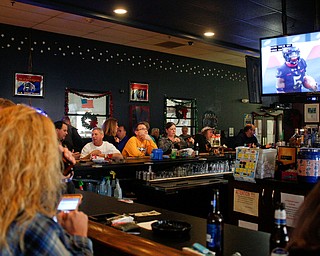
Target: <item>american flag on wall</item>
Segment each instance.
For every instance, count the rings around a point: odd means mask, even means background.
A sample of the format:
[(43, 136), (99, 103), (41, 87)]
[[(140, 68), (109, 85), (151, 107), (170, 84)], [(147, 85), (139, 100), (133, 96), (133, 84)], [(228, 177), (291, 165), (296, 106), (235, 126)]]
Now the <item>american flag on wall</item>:
[(93, 104), (93, 100), (91, 99), (92, 100), (88, 99), (81, 99), (82, 108), (94, 108)]

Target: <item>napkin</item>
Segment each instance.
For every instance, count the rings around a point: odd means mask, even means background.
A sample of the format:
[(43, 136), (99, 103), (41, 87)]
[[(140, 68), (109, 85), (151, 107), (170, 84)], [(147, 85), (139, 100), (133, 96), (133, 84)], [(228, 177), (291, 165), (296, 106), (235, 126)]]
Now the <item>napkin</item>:
[(152, 230), (151, 224), (158, 221), (159, 220), (152, 220), (154, 221), (144, 222), (138, 223), (136, 224), (142, 228), (149, 230)]
[(153, 216), (159, 215), (162, 214), (154, 210), (151, 211), (147, 212), (145, 212), (131, 213), (128, 215), (132, 215), (136, 217), (140, 217)]

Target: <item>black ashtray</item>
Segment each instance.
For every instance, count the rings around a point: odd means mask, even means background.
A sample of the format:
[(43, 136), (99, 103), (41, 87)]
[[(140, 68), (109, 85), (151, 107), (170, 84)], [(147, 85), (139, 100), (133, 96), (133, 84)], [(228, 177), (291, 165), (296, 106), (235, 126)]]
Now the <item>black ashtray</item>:
[(116, 217), (120, 215), (117, 213), (111, 212), (113, 213), (109, 213), (94, 215), (88, 216), (89, 220), (100, 223), (106, 225), (111, 225), (111, 221), (115, 218), (113, 217)]
[(191, 224), (190, 224), (186, 222), (174, 220), (161, 220), (151, 224), (152, 229), (154, 233), (164, 235), (168, 235), (181, 236), (188, 235), (188, 234), (191, 229)]

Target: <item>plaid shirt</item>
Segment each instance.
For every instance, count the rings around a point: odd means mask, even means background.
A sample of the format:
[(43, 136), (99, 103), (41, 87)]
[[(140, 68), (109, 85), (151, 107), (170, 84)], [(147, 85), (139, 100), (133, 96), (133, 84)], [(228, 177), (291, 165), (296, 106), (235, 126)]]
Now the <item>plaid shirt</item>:
[[(61, 226), (53, 220), (41, 214), (37, 214), (35, 218), (27, 225), (18, 226), (16, 222), (13, 222), (10, 226), (7, 233), (7, 239), (11, 252), (9, 252), (7, 248), (0, 248), (0, 255), (6, 256), (11, 255), (17, 256), (22, 255), (50, 255), (54, 256), (63, 255), (93, 255), (92, 243), (91, 240), (85, 237), (76, 236), (72, 236), (65, 232)], [(25, 228), (26, 230), (23, 240), (24, 242), (24, 250), (21, 249), (19, 245), (20, 234)]]

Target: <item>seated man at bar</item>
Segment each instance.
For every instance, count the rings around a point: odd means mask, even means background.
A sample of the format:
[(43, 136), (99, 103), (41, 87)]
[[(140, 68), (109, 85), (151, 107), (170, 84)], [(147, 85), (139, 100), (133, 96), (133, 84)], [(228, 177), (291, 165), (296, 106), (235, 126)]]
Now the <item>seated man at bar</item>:
[(79, 159), (80, 157), (80, 152), (74, 152), (74, 150), (71, 144), (66, 141), (65, 140), (65, 139), (68, 134), (68, 127), (67, 123), (66, 123), (62, 121), (57, 121), (53, 124), (55, 125), (58, 141), (60, 145), (67, 148), (72, 152), (73, 156), (75, 159)]
[(188, 127), (186, 126), (184, 126), (181, 128), (182, 134), (179, 135), (179, 137), (183, 138), (185, 140), (191, 136), (192, 135), (188, 134)]
[(182, 130), (182, 134), (179, 135), (179, 137), (183, 138), (186, 142), (187, 143), (189, 148), (193, 148), (194, 146), (194, 139), (189, 133), (188, 135), (188, 130), (189, 130), (188, 126), (184, 126), (180, 129)]
[(121, 153), (126, 144), (129, 139), (129, 137), (127, 135), (127, 131), (125, 126), (123, 125), (119, 125), (116, 133), (117, 138), (119, 138), (118, 149)]
[[(1, 110), (0, 119), (0, 139), (3, 143), (0, 149), (0, 191), (1, 195), (0, 200), (0, 255), (93, 255), (92, 242), (87, 238), (88, 222), (88, 216), (76, 210), (68, 213), (62, 212), (57, 214), (58, 223), (53, 220), (53, 216), (56, 215), (56, 208), (64, 186), (61, 181), (62, 173), (62, 164), (61, 153), (58, 149), (58, 143), (54, 126), (50, 119), (41, 114), (37, 113), (35, 109), (22, 105), (15, 105)], [(18, 133), (20, 136), (11, 136)], [(28, 127), (22, 130), (21, 127)]]
[[(67, 131), (68, 129), (67, 124), (62, 121), (58, 121), (54, 123), (56, 130), (57, 137), (59, 145), (61, 151), (65, 157), (69, 155), (71, 155), (74, 159), (74, 163), (75, 161), (75, 159), (79, 159), (80, 157), (80, 153), (78, 152), (71, 152), (67, 146), (64, 142), (64, 140), (68, 132)], [(66, 193), (71, 194), (75, 193), (75, 189), (74, 184), (72, 181), (73, 172), (62, 180), (67, 183), (67, 188)]]
[(152, 138), (154, 138), (155, 143), (158, 144), (159, 139), (161, 138), (160, 133), (160, 129), (155, 127), (156, 128), (152, 128), (151, 130), (151, 134)]
[(255, 126), (252, 124), (247, 124), (244, 128), (242, 132), (241, 130), (237, 136), (236, 136), (234, 145), (236, 146), (234, 147), (242, 146), (255, 147), (259, 146), (258, 140), (257, 139), (255, 135)]
[(107, 156), (112, 154), (111, 159), (116, 159), (114, 160), (123, 159), (123, 157), (118, 149), (112, 144), (106, 141), (103, 141), (104, 133), (102, 129), (97, 127), (94, 127), (92, 131), (92, 142), (86, 144), (82, 149), (80, 159), (82, 160), (86, 160), (90, 159), (95, 156), (102, 157), (106, 158)]
[(73, 150), (76, 152), (81, 152), (82, 149), (84, 145), (81, 137), (78, 132), (78, 129), (72, 125), (70, 120), (69, 116), (64, 116), (61, 121), (65, 122), (67, 124), (68, 128), (68, 133), (65, 138), (64, 141), (71, 145), (70, 146), (69, 150)]
[(201, 133), (195, 135), (194, 143), (195, 147), (198, 143), (199, 149), (199, 153), (206, 153), (212, 151), (210, 139), (212, 138), (214, 130), (214, 128), (207, 126), (203, 128), (202, 127)]
[(125, 157), (142, 157), (148, 155), (150, 155), (153, 149), (157, 149), (157, 146), (153, 140), (148, 134), (148, 130), (144, 122), (141, 122), (137, 123), (134, 130), (135, 134), (135, 136), (131, 137), (126, 144), (121, 154)]

